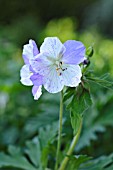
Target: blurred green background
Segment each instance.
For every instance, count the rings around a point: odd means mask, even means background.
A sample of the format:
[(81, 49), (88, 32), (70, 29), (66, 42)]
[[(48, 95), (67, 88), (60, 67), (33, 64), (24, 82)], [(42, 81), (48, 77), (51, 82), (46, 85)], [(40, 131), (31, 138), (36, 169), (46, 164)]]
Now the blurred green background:
[[(31, 87), (25, 87), (20, 82), (20, 69), (23, 64), (22, 53), (23, 45), (27, 43), (29, 39), (34, 39), (37, 43), (39, 47), (46, 36), (58, 36), (61, 40), (63, 42), (69, 39), (74, 39), (82, 41), (86, 47), (93, 46), (95, 53), (91, 60), (91, 64), (89, 69), (94, 71), (97, 75), (101, 76), (105, 73), (109, 73), (109, 80), (113, 78), (113, 0), (70, 0), (47, 0), (43, 1), (35, 0), (0, 0), (0, 151), (6, 151), (9, 144), (13, 144), (19, 146), (24, 146), (26, 141), (33, 138), (34, 136), (38, 134), (38, 129), (45, 126), (58, 119), (59, 101), (59, 94), (52, 95), (45, 92), (43, 94), (39, 101), (34, 101), (31, 91)], [(88, 154), (95, 157), (104, 154), (110, 154), (113, 150), (113, 134), (112, 136), (113, 128), (113, 91), (94, 84), (92, 82), (91, 87), (92, 97), (94, 102), (93, 106), (86, 113), (81, 138), (77, 147), (76, 152)], [(64, 132), (67, 135), (63, 137), (64, 147), (68, 139), (69, 143), (72, 136), (72, 131), (69, 119), (69, 112), (65, 111), (64, 116), (66, 120), (64, 124)]]

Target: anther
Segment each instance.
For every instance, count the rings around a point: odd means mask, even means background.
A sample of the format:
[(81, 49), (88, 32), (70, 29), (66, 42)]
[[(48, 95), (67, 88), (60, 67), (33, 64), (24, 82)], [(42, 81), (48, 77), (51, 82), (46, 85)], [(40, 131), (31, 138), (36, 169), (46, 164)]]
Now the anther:
[(60, 70), (60, 68), (56, 68), (56, 71)]
[(66, 68), (64, 69), (61, 70), (64, 71), (68, 69)]

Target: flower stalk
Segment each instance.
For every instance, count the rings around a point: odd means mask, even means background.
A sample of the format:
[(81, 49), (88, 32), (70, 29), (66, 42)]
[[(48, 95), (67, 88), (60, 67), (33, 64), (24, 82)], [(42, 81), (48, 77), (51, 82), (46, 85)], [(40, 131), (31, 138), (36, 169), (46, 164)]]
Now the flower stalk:
[(69, 160), (69, 156), (71, 156), (72, 152), (73, 152), (76, 145), (80, 136), (81, 131), (82, 127), (82, 121), (81, 121), (77, 134), (75, 135), (73, 139), (69, 149), (63, 161), (62, 162), (60, 167), (59, 170), (65, 170), (65, 169), (67, 165)]
[(59, 118), (59, 124), (58, 137), (57, 150), (56, 155), (56, 159), (55, 170), (58, 170), (59, 156), (61, 145), (61, 141), (62, 129), (62, 125), (63, 111), (63, 89), (61, 92), (60, 105)]

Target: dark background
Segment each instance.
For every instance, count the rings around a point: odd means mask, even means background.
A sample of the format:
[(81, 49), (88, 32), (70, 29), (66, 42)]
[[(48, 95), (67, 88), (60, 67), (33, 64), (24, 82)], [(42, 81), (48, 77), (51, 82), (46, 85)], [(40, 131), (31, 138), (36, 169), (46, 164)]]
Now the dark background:
[[(43, 1), (35, 0), (28, 0), (30, 1), (24, 0), (9, 0), (11, 1), (5, 0), (0, 0), (0, 26), (2, 30), (4, 33), (4, 37), (6, 37), (12, 41), (16, 41), (16, 43), (20, 45), (26, 41), (29, 37), (34, 38), (39, 38), (39, 34), (41, 34), (40, 32), (50, 20), (62, 18), (69, 17), (76, 19), (77, 25), (77, 31), (78, 31), (89, 28), (89, 27), (94, 26), (98, 28), (101, 34), (103, 34), (109, 37), (113, 36), (113, 1), (111, 0), (108, 1), (104, 0), (68, 0), (70, 1), (64, 0), (56, 0), (58, 1), (52, 0), (41, 0)], [(9, 30), (7, 34), (7, 29)]]

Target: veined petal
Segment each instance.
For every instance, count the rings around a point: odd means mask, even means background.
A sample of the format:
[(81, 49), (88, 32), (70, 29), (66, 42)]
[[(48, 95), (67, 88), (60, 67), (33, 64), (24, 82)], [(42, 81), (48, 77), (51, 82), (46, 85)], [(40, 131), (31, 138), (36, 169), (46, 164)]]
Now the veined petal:
[(63, 44), (61, 42), (57, 37), (48, 37), (47, 39), (46, 37), (43, 43), (40, 48), (40, 53), (46, 53), (48, 57), (50, 57), (51, 60), (52, 58), (55, 59), (58, 57), (62, 57), (60, 56), (65, 52), (65, 48)]
[(38, 100), (39, 98), (42, 94), (42, 86), (41, 85), (39, 86), (33, 86), (32, 90), (32, 94), (33, 94), (35, 100)]
[(35, 86), (39, 86), (43, 84), (43, 77), (41, 75), (37, 74), (33, 74), (30, 78), (30, 79), (33, 83)]
[(67, 64), (75, 64), (75, 65), (79, 64), (84, 61), (85, 57), (85, 46), (79, 41), (71, 40), (69, 40), (65, 42), (64, 45), (66, 48), (66, 50), (63, 56), (62, 61)]
[(79, 86), (77, 85), (81, 82), (82, 72), (81, 74), (81, 69), (79, 65), (68, 65), (66, 70), (62, 72), (62, 75), (64, 83), (65, 86), (74, 87)]
[(25, 45), (24, 44), (23, 53), (23, 57), (25, 64), (28, 64), (30, 59), (33, 59), (38, 53), (39, 55), (39, 52), (36, 44), (34, 40), (29, 40), (29, 44)]
[(64, 84), (61, 76), (59, 76), (54, 66), (52, 66), (49, 68), (49, 72), (44, 78), (44, 87), (47, 91), (51, 93), (55, 93), (60, 92), (63, 88)]
[(21, 80), (20, 80), (23, 85), (29, 86), (33, 85), (32, 80), (31, 82), (30, 78), (32, 75), (33, 74), (30, 70), (30, 66), (29, 65), (25, 65), (21, 68), (20, 72)]
[(47, 75), (49, 71), (49, 66), (52, 64), (47, 58), (46, 56), (45, 58), (45, 54), (41, 54), (41, 52), (36, 59), (30, 60), (30, 64), (35, 72), (43, 76)]

